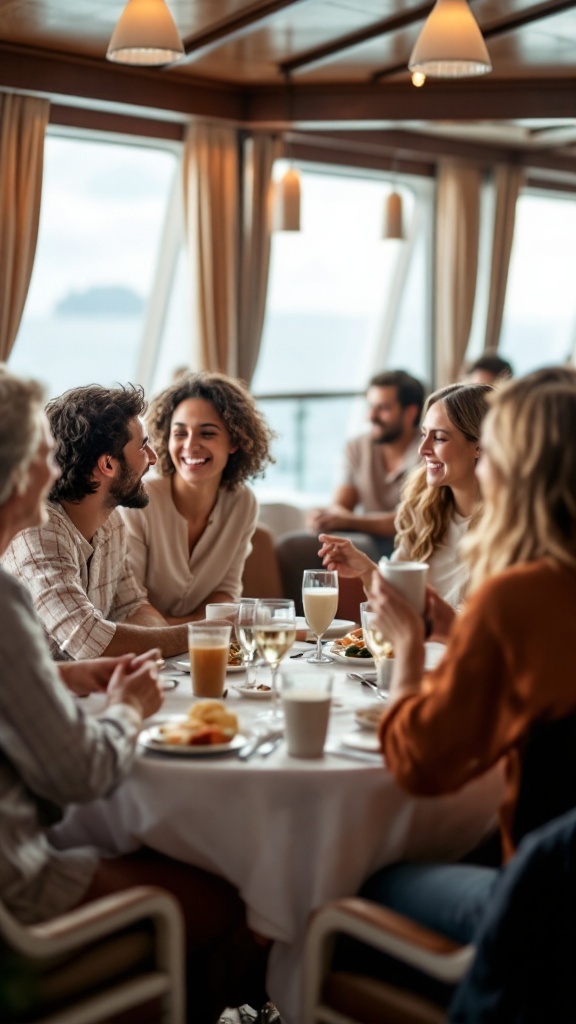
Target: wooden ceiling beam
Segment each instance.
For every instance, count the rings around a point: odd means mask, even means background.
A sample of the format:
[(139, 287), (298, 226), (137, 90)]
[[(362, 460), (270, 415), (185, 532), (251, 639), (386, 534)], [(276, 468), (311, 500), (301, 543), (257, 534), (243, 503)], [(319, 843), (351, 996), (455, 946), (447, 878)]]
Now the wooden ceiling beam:
[(289, 75), (298, 70), (318, 64), (338, 55), (344, 51), (376, 38), (395, 32), (411, 24), (426, 19), (434, 6), (434, 2), (427, 2), (411, 9), (404, 13), (380, 20), (364, 28), (341, 37), (329, 43), (305, 51), (286, 61), (279, 64), (279, 71), (285, 75)]
[(229, 18), (223, 20), (204, 31), (188, 37), (183, 40), (186, 57), (192, 57), (202, 50), (206, 51), (238, 38), (250, 32), (255, 28), (259, 28), (265, 23), (286, 9), (306, 1), (304, 0), (269, 0), (269, 2), (256, 4)]
[(0, 89), (7, 89), (44, 96), (55, 102), (64, 102), (72, 106), (128, 113), (151, 117), (157, 116), (161, 119), (186, 122), (192, 115), (238, 122), (245, 120), (244, 95), (236, 86), (174, 74), (170, 75), (95, 59), (75, 57), (69, 54), (0, 43)]
[(472, 79), (429, 81), (425, 89), (415, 89), (409, 81), (388, 83), (377, 86), (371, 84), (305, 85), (292, 90), (290, 103), (291, 113), (288, 121), (285, 90), (281, 87), (269, 88), (255, 87), (246, 91), (246, 123), (283, 131), (290, 126), (304, 128), (343, 128), (372, 129), (384, 127), (391, 121), (468, 121), (566, 118), (573, 119), (576, 92), (574, 76), (569, 74), (547, 78), (499, 79), (495, 77), (483, 79), (481, 87)]

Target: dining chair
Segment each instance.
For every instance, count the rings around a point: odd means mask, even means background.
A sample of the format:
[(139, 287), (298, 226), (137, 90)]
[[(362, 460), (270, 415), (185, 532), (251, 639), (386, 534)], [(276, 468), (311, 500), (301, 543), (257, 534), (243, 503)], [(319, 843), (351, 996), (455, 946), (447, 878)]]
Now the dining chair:
[(0, 1020), (6, 1024), (111, 1024), (118, 1015), (138, 1006), (137, 1024), (183, 1024), (185, 1017), (184, 936), (181, 908), (171, 895), (156, 887), (140, 886), (87, 903), (47, 922), (30, 926), (20, 924), (0, 901)]

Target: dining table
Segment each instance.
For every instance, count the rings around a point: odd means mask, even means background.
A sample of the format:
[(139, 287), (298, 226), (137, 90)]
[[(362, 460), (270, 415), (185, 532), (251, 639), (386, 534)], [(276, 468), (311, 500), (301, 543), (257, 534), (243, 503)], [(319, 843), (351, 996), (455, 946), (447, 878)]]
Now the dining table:
[[(129, 852), (143, 845), (220, 875), (236, 886), (246, 906), (249, 926), (272, 941), (266, 987), (285, 1024), (299, 1024), (304, 940), (311, 912), (328, 900), (357, 893), (361, 885), (375, 870), (399, 861), (425, 859), (456, 860), (471, 850), (494, 829), (503, 791), (503, 776), (498, 767), (454, 794), (434, 798), (416, 797), (401, 789), (387, 769), (377, 748), (376, 733), (360, 727), (361, 712), (376, 705), (387, 706), (374, 689), (349, 674), (367, 675), (375, 666), (336, 656), (330, 664), (308, 665), (306, 659), (313, 647), (298, 641), (288, 653), (280, 671), (333, 675), (332, 702), (325, 753), (321, 759), (303, 760), (289, 756), (283, 739), (269, 741), (244, 760), (248, 739), (281, 730), (282, 724), (270, 720), (270, 691), (246, 690), (244, 670), (227, 673), (225, 705), (238, 716), (241, 739), (222, 752), (199, 748), (173, 752), (149, 741), (159, 721), (185, 716), (193, 702), (190, 676), (176, 662), (168, 663), (165, 677), (167, 690), (161, 712), (146, 722), (130, 773), (109, 797), (69, 809), (63, 821), (51, 830), (52, 841), (59, 846), (94, 845), (103, 856)], [(440, 645), (427, 645), (426, 662), (430, 667), (441, 654)], [(269, 669), (264, 665), (257, 669), (257, 685), (270, 683)], [(86, 699), (88, 710), (97, 714), (103, 698), (98, 695)]]

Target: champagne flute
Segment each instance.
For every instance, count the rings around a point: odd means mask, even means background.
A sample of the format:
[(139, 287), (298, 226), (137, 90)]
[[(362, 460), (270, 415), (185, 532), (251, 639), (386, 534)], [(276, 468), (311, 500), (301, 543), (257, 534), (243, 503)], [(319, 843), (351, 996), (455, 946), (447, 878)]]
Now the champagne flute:
[(377, 674), (377, 683), (380, 690), (387, 690), (389, 682), (389, 674), (387, 670), (387, 662), (392, 654), (393, 646), (391, 642), (385, 639), (377, 624), (376, 616), (369, 602), (362, 602), (360, 606), (361, 622), (364, 640), (375, 661)]
[(279, 666), (281, 661), (294, 642), (296, 634), (296, 618), (294, 601), (289, 599), (258, 599), (255, 606), (254, 623), (254, 637), (259, 654), (270, 667), (272, 675), (272, 700), (273, 704), (272, 717), (279, 717), (277, 686), (276, 679)]
[(307, 624), (317, 640), (316, 650), (306, 660), (311, 663), (316, 664), (331, 662), (332, 658), (323, 653), (322, 646), (322, 637), (335, 617), (338, 604), (338, 572), (325, 570), (305, 570), (303, 575), (302, 594), (304, 612)]
[(245, 686), (250, 689), (255, 683), (256, 677), (250, 682), (250, 668), (254, 663), (256, 652), (256, 643), (254, 635), (254, 624), (256, 599), (242, 598), (239, 605), (238, 612), (235, 624), (236, 637), (241, 649), (243, 663), (246, 668)]

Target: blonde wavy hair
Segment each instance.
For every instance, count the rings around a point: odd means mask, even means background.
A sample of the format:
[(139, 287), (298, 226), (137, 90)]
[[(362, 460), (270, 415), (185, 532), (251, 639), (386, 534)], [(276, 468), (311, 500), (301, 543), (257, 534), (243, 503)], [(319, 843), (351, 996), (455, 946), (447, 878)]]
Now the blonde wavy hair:
[[(406, 548), (410, 560), (425, 561), (430, 558), (447, 533), (455, 508), (453, 493), (449, 486), (434, 487), (426, 483), (426, 467), (423, 462), (410, 473), (403, 490), (402, 500), (396, 519), (396, 547), (401, 545)], [(494, 389), (487, 385), (456, 383), (438, 390), (429, 396), (424, 409), (424, 417), (435, 403), (442, 402), (451, 423), (472, 443), (479, 442), (482, 421), (488, 410), (488, 399)], [(478, 520), (482, 510), (480, 500), (472, 516), (472, 526)]]
[(506, 385), (493, 397), (484, 428), (485, 448), (493, 478), (482, 524), (469, 533), (462, 547), (471, 570), (471, 591), (491, 576), (517, 563), (525, 563), (548, 557), (576, 570), (576, 398), (576, 374), (566, 368), (552, 368), (537, 372)]

